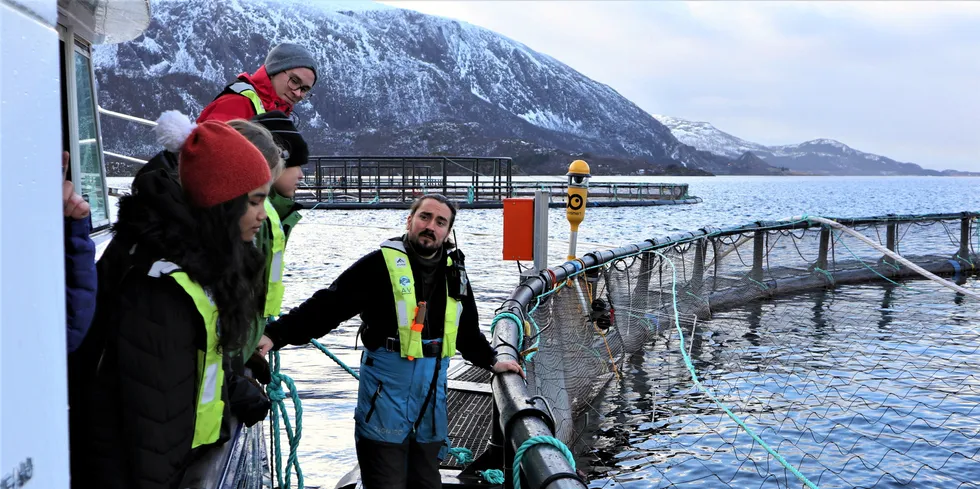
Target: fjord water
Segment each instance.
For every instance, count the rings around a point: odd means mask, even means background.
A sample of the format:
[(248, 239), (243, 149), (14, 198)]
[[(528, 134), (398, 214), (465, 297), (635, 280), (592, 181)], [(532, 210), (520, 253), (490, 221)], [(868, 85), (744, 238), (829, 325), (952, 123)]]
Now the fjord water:
[[(594, 180), (690, 183), (689, 194), (703, 198), (703, 203), (690, 205), (588, 209), (579, 234), (578, 254), (710, 226), (721, 228), (800, 215), (840, 217), (957, 212), (980, 209), (980, 178), (904, 177), (599, 177)], [(636, 359), (623, 381), (607, 387), (607, 397), (593, 403), (611, 423), (615, 420), (624, 434), (639, 433), (634, 437), (615, 437), (606, 432), (609, 428), (598, 421), (593, 446), (602, 446), (606, 465), (621, 458), (629, 468), (614, 467), (614, 473), (627, 472), (631, 475), (595, 479), (593, 486), (665, 487), (670, 479), (678, 481), (678, 486), (727, 487), (718, 482), (732, 479), (687, 477), (684, 473), (710, 470), (702, 465), (683, 467), (679, 473), (664, 474), (665, 459), (693, 450), (691, 446), (671, 445), (672, 434), (669, 429), (651, 429), (642, 415), (652, 395), (663, 395), (664, 387), (655, 382), (666, 361), (677, 362), (677, 356), (663, 360), (653, 344), (648, 354)], [(304, 410), (300, 458), (307, 486), (332, 487), (356, 462), (353, 437), (353, 416), (358, 383), (315, 348), (309, 346), (284, 348), (282, 352), (283, 371), (295, 380)], [(285, 308), (294, 307), (319, 289), (325, 287), (359, 257), (375, 249), (383, 239), (402, 234), (407, 212), (395, 210), (304, 210), (304, 218), (294, 230), (286, 254), (287, 264)], [(456, 223), (456, 239), (464, 253), (485, 333), (495, 310), (517, 285), (518, 264), (501, 260), (502, 210), (461, 210)], [(360, 351), (355, 349), (355, 335), (359, 322), (355, 317), (320, 340), (350, 366), (358, 366)], [(567, 252), (568, 226), (562, 209), (550, 210), (549, 264), (561, 264)], [(852, 292), (845, 287), (836, 300), (871, 301), (869, 307), (880, 308), (880, 292)], [(767, 484), (765, 476), (740, 474), (732, 483), (734, 487), (757, 487)], [(740, 465), (736, 457), (723, 451), (712, 456), (719, 467)], [(792, 337), (806, 339), (819, 334), (814, 328), (800, 327)], [(965, 314), (961, 309), (940, 307), (940, 319)], [(732, 327), (745, 323), (738, 310), (725, 317)], [(726, 350), (752, 346), (734, 340), (725, 343)], [(636, 456), (637, 444), (657, 455)], [(944, 304), (951, 295), (939, 291), (936, 300)], [(779, 335), (782, 331), (762, 329), (759, 334)], [(547, 176), (540, 179), (563, 182), (565, 177)], [(743, 358), (738, 368), (746, 369), (752, 362)], [(724, 362), (711, 367), (724, 371)], [(965, 286), (980, 287), (974, 280)], [(689, 402), (681, 396), (672, 401)], [(841, 487), (837, 481), (828, 487)], [(584, 454), (591, 461), (595, 454)]]

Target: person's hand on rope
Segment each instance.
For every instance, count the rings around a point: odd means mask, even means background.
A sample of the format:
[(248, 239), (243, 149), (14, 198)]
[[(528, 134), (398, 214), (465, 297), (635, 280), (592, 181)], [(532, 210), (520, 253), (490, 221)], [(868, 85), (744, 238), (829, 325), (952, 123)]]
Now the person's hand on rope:
[(257, 350), (260, 355), (264, 357), (273, 349), (274, 345), (273, 341), (267, 336), (263, 335), (258, 343)]
[(519, 364), (519, 363), (514, 360), (498, 360), (492, 367), (493, 372), (498, 374), (507, 372), (511, 372), (518, 373), (521, 377), (526, 379), (526, 375), (524, 371)]
[(88, 217), (90, 213), (90, 205), (79, 194), (75, 193), (73, 183), (67, 179), (67, 174), (69, 166), (70, 156), (69, 152), (65, 151), (62, 158), (63, 184), (63, 216), (78, 220)]

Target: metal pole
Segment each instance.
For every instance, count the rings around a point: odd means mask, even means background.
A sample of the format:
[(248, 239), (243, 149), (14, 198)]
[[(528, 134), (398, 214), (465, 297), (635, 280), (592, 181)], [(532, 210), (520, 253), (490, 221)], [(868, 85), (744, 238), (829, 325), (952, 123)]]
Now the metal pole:
[(315, 159), (315, 168), (316, 192), (316, 196), (317, 202), (322, 202), (322, 175), (321, 162), (319, 158)]
[(473, 201), (476, 202), (479, 200), (479, 187), (480, 183), (479, 178), (479, 165), (480, 161), (478, 157), (474, 161), (474, 171), (473, 175), (474, 181), (474, 196)]
[(491, 193), (494, 197), (494, 200), (501, 200), (499, 192), (500, 176), (498, 161), (496, 158), (491, 160), (493, 170), (492, 187)]
[[(897, 228), (897, 223), (888, 223), (886, 230), (886, 245), (887, 249), (894, 252), (896, 250)], [(890, 264), (894, 264), (895, 260), (885, 256), (885, 262)]]
[(823, 270), (827, 270), (828, 262), (828, 252), (830, 237), (830, 228), (826, 227), (822, 227), (820, 235), (819, 252), (816, 267), (817, 267)]
[(696, 242), (696, 244), (692, 277), (691, 281), (692, 289), (696, 291), (700, 288), (703, 282), (704, 270), (704, 266), (706, 251), (707, 239), (701, 239)]
[(765, 240), (766, 232), (763, 230), (757, 230), (754, 235), (753, 267), (750, 273), (750, 277), (755, 280), (761, 281), (763, 276), (762, 267), (763, 269), (763, 260), (765, 253)]
[(958, 253), (958, 257), (962, 260), (967, 260), (970, 252), (970, 242), (971, 220), (968, 216), (961, 219), (961, 228), (960, 247)]
[(534, 239), (533, 250), (534, 268), (533, 272), (536, 274), (547, 268), (548, 254), (548, 237), (549, 209), (548, 204), (550, 199), (550, 195), (547, 191), (536, 190), (534, 200)]
[(447, 158), (443, 157), (442, 160), (442, 185), (443, 189), (442, 194), (448, 197), (448, 187)]
[(572, 260), (576, 258), (576, 247), (578, 230), (574, 231), (570, 231), (569, 242), (568, 260)]

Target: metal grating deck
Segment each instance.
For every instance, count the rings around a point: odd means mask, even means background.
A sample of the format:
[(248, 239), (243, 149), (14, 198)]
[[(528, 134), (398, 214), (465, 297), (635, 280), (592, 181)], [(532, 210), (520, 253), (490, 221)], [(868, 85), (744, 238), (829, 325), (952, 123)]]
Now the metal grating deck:
[[(474, 458), (478, 458), (487, 448), (491, 434), (493, 399), (489, 393), (480, 393), (454, 389), (450, 386), (447, 393), (448, 432), (452, 447), (466, 447), (473, 452)], [(453, 380), (467, 382), (486, 384), (488, 392), (491, 375), (489, 371), (476, 367), (467, 365), (451, 373), (448, 377)], [(442, 463), (443, 467), (461, 468), (453, 456), (448, 456)]]
[(489, 384), (491, 379), (492, 373), (489, 371), (482, 368), (475, 367), (469, 364), (467, 364), (458, 370), (453, 372), (452, 375), (448, 375), (449, 379), (454, 380)]

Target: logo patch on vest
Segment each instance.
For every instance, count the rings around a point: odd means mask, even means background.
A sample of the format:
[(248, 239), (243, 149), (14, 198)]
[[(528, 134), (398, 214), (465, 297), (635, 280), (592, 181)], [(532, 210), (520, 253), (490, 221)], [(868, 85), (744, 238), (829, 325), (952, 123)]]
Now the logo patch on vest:
[(402, 292), (403, 294), (407, 294), (411, 293), (411, 291), (409, 287), (411, 285), (411, 281), (407, 276), (403, 276), (399, 278), (399, 283), (402, 287)]
[[(400, 257), (395, 260), (395, 263), (396, 267), (405, 267), (407, 264), (406, 260)], [(405, 277), (404, 277), (402, 278), (407, 278)]]

